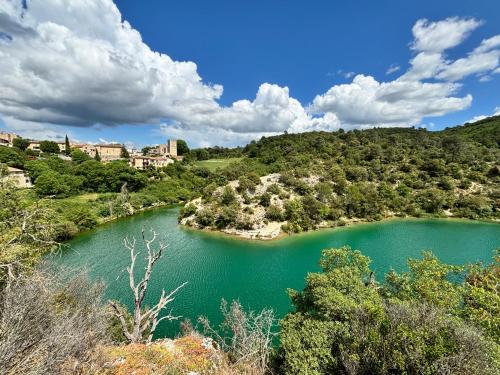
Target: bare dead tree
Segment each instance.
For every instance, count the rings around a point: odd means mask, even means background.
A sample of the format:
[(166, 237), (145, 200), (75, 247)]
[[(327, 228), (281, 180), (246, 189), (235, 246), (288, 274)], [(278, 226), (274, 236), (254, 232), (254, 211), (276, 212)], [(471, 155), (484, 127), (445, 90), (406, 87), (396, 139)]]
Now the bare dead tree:
[(206, 317), (201, 317), (198, 319), (204, 329), (205, 333), (213, 338), (219, 345), (223, 351), (229, 354), (233, 362), (233, 366), (238, 367), (251, 368), (255, 373), (264, 374), (270, 372), (269, 363), (270, 356), (272, 349), (273, 341), (277, 334), (273, 329), (276, 323), (273, 310), (266, 308), (259, 312), (250, 311), (246, 312), (239, 301), (233, 301), (230, 306), (224, 299), (221, 302), (221, 310), (224, 318), (218, 330), (213, 328)]
[(175, 299), (174, 295), (183, 287), (188, 283), (186, 281), (168, 293), (163, 289), (159, 300), (157, 304), (150, 308), (144, 309), (143, 305), (151, 275), (154, 266), (162, 255), (166, 245), (160, 241), (157, 249), (152, 248), (157, 238), (157, 233), (151, 228), (151, 237), (147, 240), (144, 228), (141, 233), (141, 238), (147, 251), (146, 259), (147, 263), (144, 274), (140, 281), (136, 282), (135, 268), (137, 257), (140, 253), (136, 248), (137, 243), (134, 237), (124, 239), (124, 245), (130, 252), (131, 263), (127, 268), (129, 279), (129, 286), (133, 293), (134, 297), (134, 309), (132, 326), (130, 327), (126, 319), (127, 314), (120, 305), (113, 301), (110, 302), (114, 315), (119, 319), (122, 331), (125, 337), (132, 343), (151, 342), (155, 331), (159, 323), (164, 320), (170, 321), (180, 318), (180, 316), (175, 316), (170, 312), (160, 318), (160, 314), (166, 307), (170, 303)]

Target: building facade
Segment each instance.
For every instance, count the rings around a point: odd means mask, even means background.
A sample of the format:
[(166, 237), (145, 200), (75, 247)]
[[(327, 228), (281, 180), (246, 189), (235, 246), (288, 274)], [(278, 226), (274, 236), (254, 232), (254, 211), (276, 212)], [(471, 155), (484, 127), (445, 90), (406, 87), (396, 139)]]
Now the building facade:
[(166, 144), (162, 144), (158, 145), (156, 149), (156, 153), (160, 155), (165, 156), (177, 157), (177, 140), (168, 140)]
[(2, 177), (2, 180), (12, 182), (16, 187), (21, 188), (31, 188), (32, 184), (30, 179), (24, 171), (20, 169), (11, 167), (8, 167), (7, 174), (6, 176)]
[(17, 138), (18, 137), (17, 134), (13, 133), (10, 133), (2, 131), (0, 133), (0, 145), (12, 146), (13, 144), (13, 140)]
[(160, 157), (150, 156), (131, 156), (129, 164), (134, 168), (142, 170), (150, 168), (159, 168), (167, 166), (167, 165), (175, 162), (172, 158), (159, 156)]
[(121, 159), (121, 150), (123, 146), (120, 144), (75, 144), (71, 146), (80, 150), (88, 155), (93, 158), (95, 157), (97, 151), (102, 161), (109, 161)]

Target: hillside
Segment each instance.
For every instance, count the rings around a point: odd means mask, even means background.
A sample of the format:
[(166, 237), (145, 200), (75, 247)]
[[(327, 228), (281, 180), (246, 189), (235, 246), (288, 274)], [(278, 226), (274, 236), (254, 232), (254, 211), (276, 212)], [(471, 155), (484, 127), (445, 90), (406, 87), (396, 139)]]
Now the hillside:
[(448, 128), (442, 131), (443, 134), (457, 136), (467, 140), (478, 142), (489, 147), (500, 147), (500, 116), (494, 116), (472, 123), (466, 123), (465, 125)]
[(438, 132), (430, 132), (423, 129), (403, 128), (373, 129), (361, 131), (313, 132), (265, 137), (246, 146), (242, 152), (244, 158), (214, 173), (208, 172), (209, 183), (205, 188), (201, 197), (187, 204), (181, 213), (180, 223), (197, 228), (209, 228), (249, 238), (275, 238), (283, 231), (291, 233), (305, 231), (320, 227), (343, 225), (352, 221), (378, 220), (394, 216), (432, 216), (498, 220), (500, 216), (500, 150), (495, 140), (499, 137), (498, 117)]

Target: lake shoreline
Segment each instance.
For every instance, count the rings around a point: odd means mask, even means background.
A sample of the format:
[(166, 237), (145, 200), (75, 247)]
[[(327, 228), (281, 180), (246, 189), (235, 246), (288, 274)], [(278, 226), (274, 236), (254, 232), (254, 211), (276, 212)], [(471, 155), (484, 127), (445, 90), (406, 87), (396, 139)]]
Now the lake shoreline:
[[(273, 237), (244, 235), (232, 232), (210, 228), (200, 228), (180, 223), (179, 226), (184, 230), (192, 231), (206, 234), (212, 236), (216, 236), (235, 240), (262, 243), (272, 243), (281, 241), (288, 238), (314, 234), (326, 231), (352, 227), (357, 227), (363, 225), (387, 222), (398, 220), (413, 220), (417, 221), (430, 219), (473, 223), (491, 223), (500, 224), (500, 220), (487, 218), (475, 219), (453, 216), (428, 215), (419, 217), (413, 216), (403, 216), (391, 215), (378, 220), (359, 219), (359, 218), (345, 220), (343, 225), (321, 226), (315, 229), (298, 233), (289, 233), (282, 231), (276, 236)], [(249, 232), (243, 230), (239, 232)]]
[[(54, 269), (85, 269), (91, 280), (100, 280), (107, 285), (105, 298), (117, 300), (132, 308), (132, 302), (127, 278), (123, 276), (123, 271), (130, 262), (129, 253), (123, 246), (123, 238), (133, 236), (140, 240), (141, 228), (154, 227), (162, 240), (168, 245), (163, 261), (159, 262), (155, 278), (151, 285), (148, 303), (153, 303), (164, 287), (170, 289), (186, 281), (190, 282), (172, 306), (176, 315), (181, 315), (194, 321), (200, 315), (204, 315), (217, 324), (221, 321), (220, 299), (232, 300), (239, 299), (244, 306), (256, 310), (271, 306), (281, 318), (290, 310), (290, 301), (286, 292), (288, 288), (302, 290), (307, 272), (314, 272), (319, 269), (318, 262), (324, 249), (337, 248), (347, 246), (360, 251), (371, 258), (373, 271), (382, 278), (391, 268), (400, 271), (406, 270), (408, 258), (420, 258), (422, 250), (430, 250), (443, 261), (453, 264), (490, 263), (492, 251), (500, 246), (499, 225), (459, 219), (446, 220), (434, 219), (395, 218), (363, 224), (312, 231), (274, 241), (251, 241), (215, 232), (192, 230), (178, 224), (179, 207), (152, 210), (130, 217), (114, 221), (94, 231), (86, 232), (66, 243), (67, 247), (60, 252), (46, 259)], [(162, 336), (174, 336), (180, 331), (177, 324), (164, 324), (157, 333)]]

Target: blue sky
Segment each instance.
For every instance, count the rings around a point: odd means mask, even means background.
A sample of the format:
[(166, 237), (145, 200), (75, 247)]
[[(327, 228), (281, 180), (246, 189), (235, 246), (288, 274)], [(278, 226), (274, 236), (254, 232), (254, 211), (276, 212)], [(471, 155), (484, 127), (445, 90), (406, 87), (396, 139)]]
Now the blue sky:
[[(13, 21), (9, 24), (0, 18), (0, 31), (14, 38), (0, 43), (0, 51), (12, 55), (12, 64), (3, 66), (10, 69), (17, 64), (25, 70), (18, 82), (0, 82), (5, 94), (0, 94), (0, 115), (2, 127), (36, 137), (55, 137), (68, 132), (72, 138), (84, 141), (118, 141), (138, 145), (162, 142), (166, 136), (184, 138), (193, 146), (219, 144), (228, 145), (243, 144), (262, 135), (293, 131), (349, 129), (373, 126), (424, 126), (434, 130), (464, 122), (477, 116), (492, 115), (500, 105), (500, 73), (498, 66), (497, 44), (473, 61), (464, 62), (451, 72), (449, 67), (455, 60), (467, 58), (482, 42), (500, 34), (500, 3), (496, 1), (357, 1), (345, 2), (321, 1), (186, 1), (178, 2), (118, 0), (95, 0), (94, 8), (79, 1), (31, 0), (23, 11), (16, 0), (5, 0), (13, 6), (1, 10)], [(388, 102), (373, 101), (363, 104), (364, 97), (385, 95), (387, 90), (394, 96), (395, 83), (386, 88), (372, 88), (377, 84), (394, 81), (412, 69), (412, 59), (419, 55), (441, 55), (441, 64), (434, 73), (411, 78), (413, 85), (403, 93), (423, 91), (418, 103), (398, 97)], [(154, 59), (144, 47), (167, 56), (172, 62), (191, 62), (168, 68), (159, 60), (148, 65)], [(433, 38), (444, 39), (456, 32), (458, 39), (440, 48), (429, 47)], [(101, 52), (106, 48), (106, 62), (120, 59), (119, 68), (88, 58)], [(132, 31), (125, 36), (115, 25), (122, 20), (129, 21)], [(55, 40), (64, 39), (64, 53), (58, 63)], [(149, 76), (151, 67), (161, 70), (162, 76), (142, 81), (141, 75)], [(16, 30), (11, 24), (36, 32), (37, 38)], [(419, 36), (412, 31), (417, 22), (424, 19)], [(45, 26), (48, 21), (62, 25), (47, 32)], [(351, 97), (351, 86), (357, 75), (362, 75), (354, 87), (357, 91)], [(37, 51), (27, 64), (30, 49), (38, 46)], [(431, 31), (442, 26), (445, 33), (433, 35)], [(138, 67), (129, 72), (122, 64)], [(426, 101), (437, 108), (424, 109)], [(232, 104), (245, 99), (244, 107)], [(26, 14), (25, 18), (16, 17), (16, 11)], [(372, 106), (362, 117), (357, 114)], [(142, 38), (142, 45), (136, 41), (137, 34)], [(427, 82), (436, 87), (420, 87)], [(414, 114), (407, 107), (419, 108)], [(103, 47), (103, 41), (112, 46)]]

